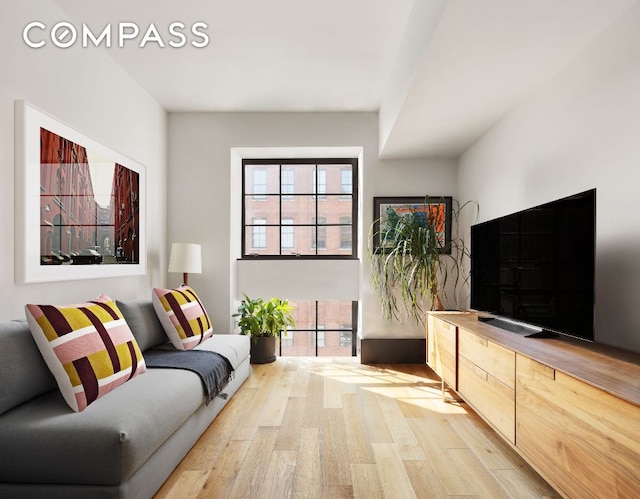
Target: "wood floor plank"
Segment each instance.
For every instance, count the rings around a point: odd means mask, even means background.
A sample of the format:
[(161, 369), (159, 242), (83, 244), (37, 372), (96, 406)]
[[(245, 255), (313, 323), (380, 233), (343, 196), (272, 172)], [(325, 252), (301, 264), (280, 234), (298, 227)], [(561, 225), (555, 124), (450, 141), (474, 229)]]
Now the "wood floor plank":
[(415, 419), (411, 418), (407, 419), (409, 425), (425, 453), (431, 452), (435, 449), (469, 448), (468, 444), (451, 425), (448, 418), (444, 415), (431, 413), (428, 417)]
[(300, 397), (290, 397), (287, 401), (275, 446), (275, 450), (297, 450), (301, 438), (301, 434), (304, 424), (305, 399)]
[(546, 482), (538, 475), (527, 470), (522, 470), (519, 466), (515, 469), (503, 470), (492, 470), (491, 472), (496, 479), (507, 492), (510, 498), (515, 499), (529, 499), (533, 498), (550, 499), (560, 499), (560, 495), (550, 491)]
[(297, 468), (294, 482), (293, 497), (301, 499), (318, 499), (322, 497), (322, 469), (320, 445), (320, 432), (318, 428), (306, 428), (301, 431), (300, 443), (298, 449)]
[(203, 488), (208, 476), (208, 472), (187, 470), (180, 475), (180, 477), (173, 486), (166, 496), (167, 499), (176, 499), (195, 498)]
[(281, 426), (292, 385), (295, 378), (295, 372), (291, 371), (283, 371), (270, 387), (268, 395), (268, 402), (262, 407), (261, 416), (259, 423), (260, 426)]
[(353, 495), (355, 499), (384, 499), (385, 497), (380, 480), (377, 464), (351, 464), (351, 470), (353, 489)]
[(449, 449), (448, 452), (457, 468), (465, 471), (461, 478), (477, 497), (490, 499), (497, 499), (509, 497), (505, 489), (499, 483), (494, 476), (480, 461), (470, 449)]
[[(278, 390), (281, 386), (278, 381), (282, 378), (286, 378), (291, 377), (291, 372), (284, 374), (284, 363), (269, 364), (259, 365), (253, 369), (259, 374), (262, 381), (259, 389), (254, 392), (254, 396), (248, 403), (248, 407), (245, 414), (242, 417), (242, 424), (237, 426), (233, 435), (233, 439), (245, 440), (253, 438), (259, 426), (269, 426), (265, 423), (275, 420), (276, 424), (280, 424), (282, 415), (278, 411), (283, 411), (284, 407), (278, 403), (285, 399), (283, 394)], [(290, 389), (290, 385), (285, 382), (283, 386)], [(273, 370), (269, 371), (268, 366), (273, 365)]]
[(394, 444), (386, 444), (374, 443), (373, 446), (380, 481), (385, 497), (410, 499), (418, 497), (416, 495), (397, 448)]
[(333, 486), (323, 486), (321, 493), (321, 497), (325, 499), (353, 499), (353, 488), (350, 486), (343, 486), (335, 485)]
[(464, 404), (442, 401), (439, 383), (434, 383), (434, 373), (426, 366), (362, 366), (357, 358), (279, 358), (274, 364), (253, 366), (251, 375), (156, 494), (155, 499), (184, 498), (290, 498), (301, 499), (348, 498), (376, 498), (505, 497), (558, 498), (557, 493), (538, 475), (472, 411)]
[(514, 469), (515, 463), (520, 461), (517, 458), (517, 453), (501, 438), (476, 414), (470, 409), (469, 414), (449, 416), (448, 421), (461, 438), (482, 462), (485, 467), (491, 470), (505, 470)]
[(308, 384), (308, 392), (305, 398), (304, 427), (307, 428), (316, 428), (320, 429), (322, 426), (322, 422), (324, 399), (324, 379), (321, 375), (314, 371), (312, 366), (310, 373)]
[(375, 459), (370, 441), (367, 436), (364, 414), (358, 408), (358, 394), (344, 394), (343, 401), (345, 427), (347, 443), (349, 450), (349, 459), (351, 464), (371, 464), (375, 463)]
[(255, 437), (252, 441), (235, 481), (227, 497), (240, 499), (248, 497), (255, 493), (264, 480), (265, 474), (272, 457), (278, 430), (278, 427), (260, 427), (257, 431)]
[(394, 442), (402, 460), (424, 460), (425, 457), (423, 449), (411, 428), (407, 419), (405, 419), (399, 407), (395, 398), (385, 397), (379, 397), (378, 401), (386, 421)]
[(364, 417), (365, 424), (365, 428), (368, 438), (371, 443), (392, 443), (393, 439), (379, 404), (376, 393), (371, 392), (369, 386), (358, 391), (358, 406), (359, 410)]
[(197, 497), (200, 499), (205, 499), (213, 497), (225, 497), (229, 496), (251, 445), (251, 441), (239, 440), (230, 441), (210, 472)]
[(291, 497), (294, 477), (297, 459), (297, 452), (285, 450), (274, 450), (271, 456), (270, 462), (263, 481), (258, 487), (255, 497), (262, 499), (287, 498)]
[(243, 417), (242, 417), (247, 405), (255, 396), (257, 388), (246, 388), (248, 389), (237, 393), (229, 402), (225, 408), (225, 418), (216, 418), (202, 435), (191, 451), (189, 452), (180, 465), (183, 469), (208, 471), (212, 469), (227, 445)]
[(335, 379), (330, 376), (325, 375), (324, 379), (323, 402), (323, 408), (327, 409), (334, 408), (342, 409), (342, 400), (341, 385), (339, 381)]
[(306, 397), (308, 393), (309, 381), (310, 375), (309, 362), (307, 362), (305, 358), (300, 358), (298, 364), (298, 368), (295, 374), (292, 387), (291, 388), (290, 397)]
[(324, 484), (329, 485), (347, 485), (351, 486), (351, 476), (349, 458), (349, 449), (347, 444), (344, 418), (342, 409), (328, 408), (330, 409), (324, 409), (322, 441), (322, 467)]
[(439, 498), (447, 496), (447, 491), (435, 472), (429, 463), (425, 461), (404, 461), (404, 465), (413, 487), (415, 493), (418, 498)]

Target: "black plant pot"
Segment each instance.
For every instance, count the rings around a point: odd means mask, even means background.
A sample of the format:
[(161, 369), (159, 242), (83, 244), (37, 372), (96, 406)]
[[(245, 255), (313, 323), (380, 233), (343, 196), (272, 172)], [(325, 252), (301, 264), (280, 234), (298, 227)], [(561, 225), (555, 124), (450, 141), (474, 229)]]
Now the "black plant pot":
[(276, 359), (276, 336), (268, 336), (266, 337), (251, 337), (250, 356), (250, 363), (255, 364), (262, 364), (274, 362)]

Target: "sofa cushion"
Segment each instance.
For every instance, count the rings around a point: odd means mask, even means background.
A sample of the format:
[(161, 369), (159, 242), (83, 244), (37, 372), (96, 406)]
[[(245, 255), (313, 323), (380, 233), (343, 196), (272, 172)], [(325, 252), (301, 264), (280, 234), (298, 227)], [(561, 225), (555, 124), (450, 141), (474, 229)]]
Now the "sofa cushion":
[(196, 349), (214, 351), (227, 358), (235, 370), (240, 364), (249, 357), (250, 349), (250, 336), (235, 334), (216, 334), (196, 347)]
[(34, 339), (47, 365), (56, 379), (59, 389), (68, 405), (75, 411), (82, 411), (90, 404), (122, 384), (145, 371), (145, 363), (138, 345), (121, 313), (114, 302), (107, 295), (100, 295), (96, 300), (75, 305), (62, 306), (29, 304), (25, 306), (28, 323)]
[(168, 342), (168, 339), (154, 309), (151, 299), (126, 300), (125, 302), (116, 299), (116, 304), (122, 313), (133, 334), (142, 352)]
[(56, 389), (55, 380), (45, 363), (33, 339), (26, 321), (0, 322), (0, 352), (2, 352), (2, 362), (0, 362), (0, 415), (12, 408), (37, 396)]
[(213, 332), (211, 321), (198, 296), (191, 287), (183, 285), (176, 289), (168, 289), (154, 288), (152, 295), (153, 306), (164, 329), (171, 342), (176, 349), (187, 350), (194, 348), (208, 338), (212, 336)]
[(83, 484), (116, 485), (125, 481), (148, 460), (155, 451), (204, 404), (204, 394), (201, 382), (197, 375), (187, 371), (172, 369), (154, 369), (134, 378), (106, 396), (97, 400), (83, 411), (78, 413), (70, 412), (60, 393), (56, 390), (36, 398), (2, 415), (0, 419), (0, 448), (4, 457), (0, 468), (0, 482), (59, 484)]

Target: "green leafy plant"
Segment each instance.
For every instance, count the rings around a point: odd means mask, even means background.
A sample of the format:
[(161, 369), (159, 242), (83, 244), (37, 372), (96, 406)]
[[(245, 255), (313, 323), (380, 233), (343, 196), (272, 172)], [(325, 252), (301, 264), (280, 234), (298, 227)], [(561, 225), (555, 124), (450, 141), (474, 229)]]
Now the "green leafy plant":
[[(379, 219), (372, 224), (370, 231), (369, 258), (371, 265), (371, 282), (381, 305), (384, 319), (402, 321), (403, 311), (417, 323), (424, 323), (426, 310), (444, 309), (441, 298), (446, 298), (446, 287), (448, 280), (453, 279), (454, 301), (456, 306), (461, 299), (459, 295), (461, 290), (467, 288), (470, 277), (466, 263), (470, 254), (463, 238), (458, 235), (459, 218), (462, 209), (467, 206), (475, 207), (477, 216), (477, 202), (467, 202), (461, 206), (453, 199), (452, 221), (455, 231), (451, 238), (450, 249), (445, 247), (441, 235), (442, 213), (427, 208), (419, 213), (408, 213), (402, 216), (389, 212), (383, 225)], [(371, 242), (377, 238), (385, 243), (381, 248), (373, 251)]]
[(280, 332), (286, 333), (287, 328), (295, 327), (295, 321), (292, 315), (293, 307), (288, 301), (273, 297), (266, 301), (261, 298), (251, 299), (244, 293), (243, 298), (236, 314), (231, 317), (238, 317), (237, 322), (242, 334), (258, 337), (279, 336)]

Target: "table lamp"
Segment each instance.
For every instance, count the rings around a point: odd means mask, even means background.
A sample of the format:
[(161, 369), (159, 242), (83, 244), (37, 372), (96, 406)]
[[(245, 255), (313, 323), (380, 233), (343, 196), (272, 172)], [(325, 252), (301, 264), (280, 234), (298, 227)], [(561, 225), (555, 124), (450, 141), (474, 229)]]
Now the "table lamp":
[(188, 273), (201, 273), (201, 245), (189, 243), (172, 243), (168, 272), (183, 272), (183, 284), (188, 285)]

